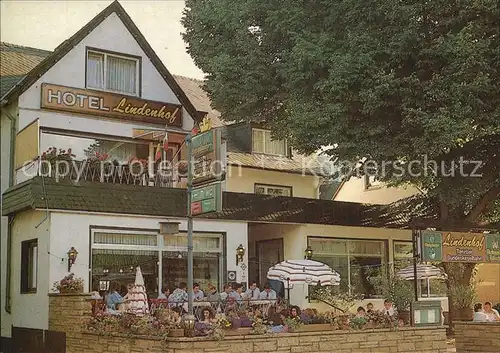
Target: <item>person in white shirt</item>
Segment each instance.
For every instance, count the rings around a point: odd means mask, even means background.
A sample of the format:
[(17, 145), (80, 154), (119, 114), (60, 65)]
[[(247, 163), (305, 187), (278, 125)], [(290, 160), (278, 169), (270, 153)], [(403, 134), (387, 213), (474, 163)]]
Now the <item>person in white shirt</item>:
[(246, 290), (245, 295), (245, 299), (252, 300), (258, 300), (260, 297), (260, 291), (258, 287), (256, 282), (252, 282), (249, 288)]
[(491, 302), (485, 302), (484, 305), (484, 313), (487, 315), (488, 319), (487, 321), (491, 322), (500, 321), (500, 315), (498, 311), (492, 308), (492, 306)]
[(193, 299), (196, 301), (200, 301), (204, 299), (204, 294), (202, 290), (200, 290), (200, 287), (198, 283), (194, 283), (193, 286)]
[(394, 316), (395, 312), (394, 310), (392, 301), (390, 299), (386, 299), (384, 302), (384, 313), (391, 317)]
[(220, 293), (220, 299), (224, 301), (225, 300), (229, 297), (230, 293), (233, 291), (232, 286), (231, 284), (226, 284), (222, 293)]
[(264, 291), (261, 292), (259, 298), (261, 300), (275, 300), (277, 299), (277, 295), (275, 291), (271, 288), (269, 284), (266, 284), (264, 288)]
[(488, 320), (488, 315), (483, 312), (481, 303), (478, 303), (474, 305), (474, 316), (473, 321), (476, 322), (487, 322)]

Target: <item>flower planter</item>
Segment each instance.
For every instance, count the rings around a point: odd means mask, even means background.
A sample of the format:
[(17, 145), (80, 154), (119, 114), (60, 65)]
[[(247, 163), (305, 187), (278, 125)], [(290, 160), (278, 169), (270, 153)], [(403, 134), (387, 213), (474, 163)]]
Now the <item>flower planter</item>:
[(225, 336), (235, 336), (250, 335), (252, 330), (252, 328), (236, 328), (238, 329), (233, 329), (225, 330), (224, 332)]
[(184, 337), (184, 329), (171, 329), (168, 333), (168, 337)]
[(333, 325), (329, 324), (305, 324), (307, 325), (302, 325), (299, 327), (295, 328), (294, 332), (315, 332), (328, 331), (332, 331), (335, 329)]
[(398, 318), (403, 320), (404, 324), (409, 324), (410, 322), (410, 311), (406, 310), (400, 310), (402, 311), (398, 311)]
[(83, 293), (83, 288), (72, 289), (66, 288), (60, 288), (59, 292), (61, 293), (59, 294), (79, 294)]
[(461, 308), (456, 310), (455, 310), (453, 314), (453, 319), (456, 321), (472, 321), (474, 316), (474, 310), (471, 308)]

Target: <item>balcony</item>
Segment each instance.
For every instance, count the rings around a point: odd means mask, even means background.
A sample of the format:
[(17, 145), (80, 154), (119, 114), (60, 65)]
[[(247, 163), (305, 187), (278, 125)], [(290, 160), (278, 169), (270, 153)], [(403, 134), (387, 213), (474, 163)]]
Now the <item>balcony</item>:
[(152, 163), (149, 166), (146, 161), (139, 161), (128, 164), (121, 165), (116, 163), (86, 160), (63, 160), (51, 161), (43, 160), (36, 162), (37, 176), (56, 179), (55, 181), (92, 182), (142, 186), (185, 188), (186, 186), (185, 178), (180, 178), (171, 166), (164, 168), (160, 168)]

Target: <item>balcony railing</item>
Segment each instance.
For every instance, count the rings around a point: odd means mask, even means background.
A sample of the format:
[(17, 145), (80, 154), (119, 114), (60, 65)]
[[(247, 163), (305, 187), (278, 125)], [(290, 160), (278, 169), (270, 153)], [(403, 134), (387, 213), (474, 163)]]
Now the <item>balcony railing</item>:
[(42, 161), (38, 167), (38, 175), (59, 180), (64, 180), (94, 182), (130, 185), (164, 187), (182, 187), (179, 178), (175, 176), (172, 169), (162, 170), (156, 170), (152, 173), (150, 173), (148, 166), (138, 163), (122, 165), (110, 163), (92, 162), (86, 161), (69, 160), (67, 161)]

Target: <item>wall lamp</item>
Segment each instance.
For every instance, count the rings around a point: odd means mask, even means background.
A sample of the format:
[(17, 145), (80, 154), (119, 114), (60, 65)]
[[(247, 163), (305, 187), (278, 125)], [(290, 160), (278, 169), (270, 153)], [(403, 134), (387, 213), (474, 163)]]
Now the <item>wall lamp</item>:
[(245, 253), (245, 249), (241, 243), (236, 250), (236, 263), (238, 266), (240, 262), (243, 262), (243, 260)]
[(76, 249), (73, 247), (72, 246), (68, 252), (67, 251), (68, 259), (68, 272), (71, 272), (71, 268), (74, 264), (77, 258), (78, 253)]

